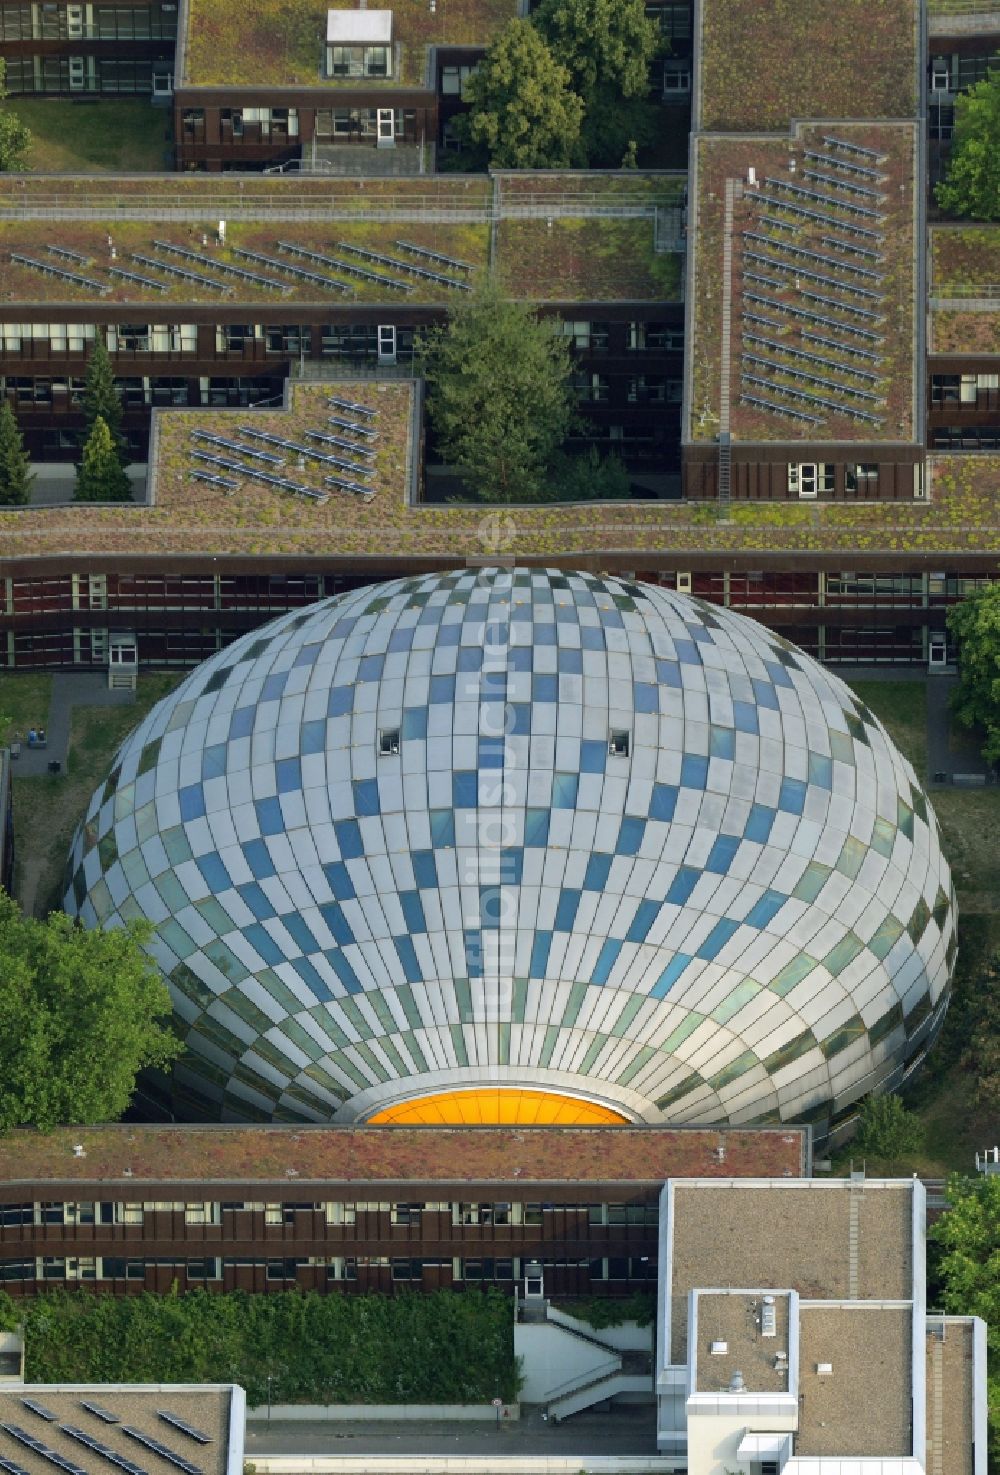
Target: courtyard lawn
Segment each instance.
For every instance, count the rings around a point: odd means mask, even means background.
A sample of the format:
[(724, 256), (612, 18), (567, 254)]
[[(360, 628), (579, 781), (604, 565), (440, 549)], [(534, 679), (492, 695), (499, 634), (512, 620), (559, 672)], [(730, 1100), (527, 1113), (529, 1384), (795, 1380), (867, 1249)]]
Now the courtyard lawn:
[(158, 108), (143, 100), (89, 101), (84, 103), (61, 99), (11, 99), (9, 106), (33, 132), (27, 167), (37, 173), (161, 172), (170, 168), (169, 141), (170, 111)]

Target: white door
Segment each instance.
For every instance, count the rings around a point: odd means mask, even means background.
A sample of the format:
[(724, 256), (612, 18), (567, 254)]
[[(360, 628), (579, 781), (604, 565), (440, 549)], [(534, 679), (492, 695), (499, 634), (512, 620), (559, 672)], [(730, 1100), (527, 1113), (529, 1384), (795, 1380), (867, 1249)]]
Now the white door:
[(395, 147), (395, 110), (391, 108), (377, 108), (377, 147), (382, 148)]
[(945, 631), (932, 629), (929, 633), (928, 648), (928, 669), (931, 671), (944, 669), (948, 662), (947, 635)]
[(83, 90), (85, 86), (85, 58), (72, 55), (68, 60), (69, 85), (71, 90)]
[(377, 354), (379, 364), (396, 364), (396, 328), (392, 325), (378, 325)]
[(543, 1298), (544, 1293), (543, 1268), (539, 1262), (531, 1261), (525, 1266), (524, 1285), (524, 1300)]
[(66, 34), (69, 39), (81, 39), (84, 34), (83, 4), (68, 4), (66, 8)]

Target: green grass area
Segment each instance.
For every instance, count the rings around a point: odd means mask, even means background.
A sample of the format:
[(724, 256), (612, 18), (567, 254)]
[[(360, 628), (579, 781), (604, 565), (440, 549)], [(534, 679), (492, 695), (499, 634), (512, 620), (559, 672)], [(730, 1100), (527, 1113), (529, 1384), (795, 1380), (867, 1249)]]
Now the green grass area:
[(0, 743), (7, 743), (19, 737), (23, 739), (30, 727), (44, 725), (48, 719), (52, 684), (52, 675), (45, 673), (27, 673), (16, 677), (0, 675)]
[[(14, 777), (15, 868), (14, 892), (26, 911), (41, 916), (60, 906), (63, 871), (73, 835), (94, 789), (105, 776), (116, 747), (157, 701), (173, 689), (185, 672), (140, 675), (136, 702), (129, 706), (74, 708), (66, 773), (58, 776)], [(0, 713), (18, 714), (12, 729), (24, 732), (33, 722), (46, 721), (52, 677), (32, 674), (0, 676)]]
[(63, 99), (27, 100), (14, 99), (10, 108), (29, 126), (33, 137), (27, 165), (35, 173), (85, 173), (162, 171), (171, 167), (169, 152), (170, 112), (139, 100), (108, 101), (79, 103)]

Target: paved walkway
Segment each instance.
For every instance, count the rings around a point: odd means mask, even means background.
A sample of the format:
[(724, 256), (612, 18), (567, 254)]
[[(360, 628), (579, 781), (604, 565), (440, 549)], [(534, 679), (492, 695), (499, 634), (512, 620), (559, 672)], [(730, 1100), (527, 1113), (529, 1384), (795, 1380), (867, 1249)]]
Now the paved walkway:
[(64, 773), (68, 754), (72, 708), (76, 706), (125, 706), (134, 704), (136, 694), (130, 690), (109, 690), (106, 671), (57, 672), (53, 675), (51, 701), (48, 713), (38, 715), (38, 725), (44, 725), (47, 741), (45, 748), (29, 749), (26, 733), (21, 734), (21, 752), (12, 769), (13, 777), (30, 777), (47, 774), (49, 762), (58, 761)]
[(951, 697), (958, 684), (958, 676), (934, 676), (927, 681), (928, 774), (931, 788), (946, 786), (975, 786), (996, 781), (993, 769), (982, 757), (980, 739), (973, 733), (957, 724), (953, 719), (950, 708)]
[(654, 1405), (620, 1407), (608, 1413), (585, 1411), (559, 1424), (543, 1421), (539, 1410), (527, 1409), (520, 1420), (500, 1425), (457, 1422), (346, 1423), (327, 1421), (257, 1423), (257, 1409), (247, 1427), (246, 1456), (251, 1463), (257, 1454), (416, 1455), (650, 1455), (656, 1453), (656, 1422)]

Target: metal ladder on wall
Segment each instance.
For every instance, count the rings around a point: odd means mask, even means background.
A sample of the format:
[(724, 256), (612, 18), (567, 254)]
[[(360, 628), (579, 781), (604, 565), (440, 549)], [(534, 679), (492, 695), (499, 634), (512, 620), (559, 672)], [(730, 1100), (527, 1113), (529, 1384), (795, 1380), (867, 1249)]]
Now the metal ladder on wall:
[(731, 507), (731, 443), (730, 420), (732, 274), (732, 242), (735, 201), (742, 196), (742, 186), (736, 179), (726, 179), (725, 191), (722, 294), (722, 312), (720, 354), (720, 385), (717, 492), (720, 520), (728, 520)]

